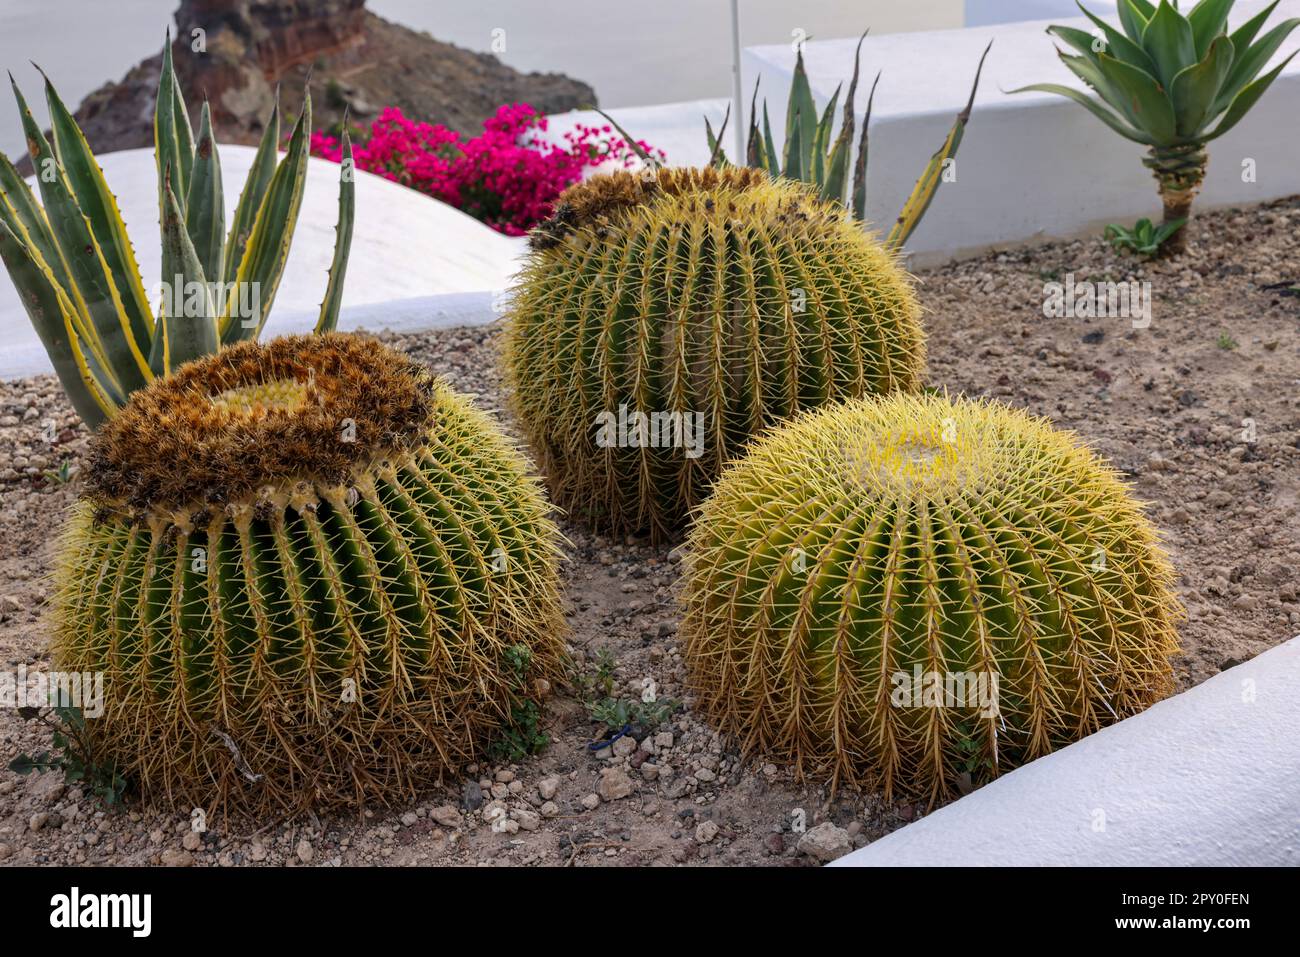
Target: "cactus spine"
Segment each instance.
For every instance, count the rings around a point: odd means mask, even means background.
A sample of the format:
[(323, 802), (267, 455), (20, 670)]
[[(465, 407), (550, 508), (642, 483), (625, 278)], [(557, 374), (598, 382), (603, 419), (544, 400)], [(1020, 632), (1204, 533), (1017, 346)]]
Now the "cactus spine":
[[(419, 787), (477, 757), (521, 700), (537, 698), (557, 672), (563, 646), (556, 571), (557, 538), (538, 484), (525, 476), (526, 463), (494, 425), (411, 360), (369, 339), (329, 333), (233, 346), (148, 386), (94, 438), (86, 493), (64, 536), (56, 595), (55, 666), (105, 674), (105, 713), (89, 723), (97, 744), (149, 798), (190, 807), (287, 811), (408, 798)], [(530, 669), (521, 677), (507, 665), (522, 649)]]
[(562, 197), (554, 217), (535, 231), (509, 316), (507, 358), (516, 409), (556, 502), (614, 532), (649, 530), (657, 537), (671, 535), (705, 494), (724, 463), (758, 432), (782, 418), (834, 399), (916, 388), (923, 366), (923, 340), (914, 293), (892, 254), (847, 219), (841, 206), (821, 201), (803, 184), (773, 181), (759, 170), (730, 168), (719, 170), (670, 169), (641, 175), (619, 172), (571, 188)]
[(1179, 605), (1171, 589), (1172, 571), (1152, 528), (1111, 468), (1075, 439), (1020, 411), (990, 403), (896, 394), (812, 412), (765, 437), (727, 471), (702, 509), (688, 541), (683, 648), (698, 707), (747, 749), (791, 759), (800, 772), (936, 799), (1015, 767), (1147, 707), (1169, 691)]

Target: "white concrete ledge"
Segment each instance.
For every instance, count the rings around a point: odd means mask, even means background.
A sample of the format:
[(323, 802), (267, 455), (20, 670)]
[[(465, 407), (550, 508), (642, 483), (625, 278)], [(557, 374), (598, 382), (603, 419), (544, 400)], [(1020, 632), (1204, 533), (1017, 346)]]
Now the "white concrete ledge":
[(834, 866), (1065, 866), (1300, 865), (1300, 640), (1299, 636), (1143, 712), (1014, 771), (926, 817), (836, 861)]

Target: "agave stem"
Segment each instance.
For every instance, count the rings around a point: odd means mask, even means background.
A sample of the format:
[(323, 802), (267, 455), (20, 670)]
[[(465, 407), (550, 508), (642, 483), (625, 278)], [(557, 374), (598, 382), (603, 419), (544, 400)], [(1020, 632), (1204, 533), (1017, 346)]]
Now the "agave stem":
[[(1163, 206), (1163, 225), (1189, 217), (1193, 200), (1205, 176), (1207, 155), (1202, 144), (1166, 148), (1152, 147), (1142, 163), (1152, 170), (1158, 184)], [(1184, 251), (1186, 229), (1180, 229), (1169, 238), (1163, 248), (1169, 254), (1175, 255)]]

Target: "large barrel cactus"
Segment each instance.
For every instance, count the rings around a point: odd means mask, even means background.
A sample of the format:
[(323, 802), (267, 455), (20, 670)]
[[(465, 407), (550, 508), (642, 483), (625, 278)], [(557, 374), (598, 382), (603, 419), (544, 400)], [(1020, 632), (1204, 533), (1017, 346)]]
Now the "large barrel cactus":
[(97, 749), (150, 797), (188, 806), (269, 811), (395, 800), (479, 755), (484, 745), (556, 677), (563, 649), (557, 582), (557, 537), (538, 483), (526, 476), (525, 462), (494, 425), (413, 361), (369, 338), (327, 333), (231, 346), (139, 391), (93, 440), (84, 498), (65, 533), (56, 599), (55, 665), (62, 670), (104, 673), (105, 713), (88, 723)]
[(724, 463), (763, 427), (834, 399), (916, 388), (923, 368), (923, 341), (913, 289), (891, 253), (846, 218), (842, 206), (820, 200), (803, 183), (774, 182), (760, 170), (729, 168), (718, 170), (669, 169), (637, 175), (623, 171), (572, 187), (562, 196), (554, 217), (533, 231), (531, 255), (512, 300), (506, 348), (516, 410), (558, 504), (615, 532), (648, 530), (657, 537), (672, 533), (707, 492)]
[(1179, 605), (1171, 589), (1173, 573), (1152, 528), (1113, 471), (1077, 440), (1024, 413), (997, 404), (900, 394), (850, 402), (806, 415), (763, 438), (723, 475), (689, 538), (683, 651), (700, 709), (748, 750), (792, 760), (799, 772), (934, 800), (979, 783), (1149, 706), (1169, 691)]

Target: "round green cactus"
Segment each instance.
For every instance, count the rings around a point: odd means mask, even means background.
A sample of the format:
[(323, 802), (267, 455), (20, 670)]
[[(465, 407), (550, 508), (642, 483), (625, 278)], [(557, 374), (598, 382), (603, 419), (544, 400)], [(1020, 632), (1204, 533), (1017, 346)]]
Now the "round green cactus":
[(396, 800), (469, 761), (541, 695), (557, 675), (564, 647), (557, 578), (558, 537), (539, 486), (501, 431), (412, 360), (367, 338), (330, 333), (231, 346), (139, 391), (93, 440), (85, 496), (66, 530), (58, 573), (54, 659), (59, 670), (104, 673), (104, 714), (87, 722), (97, 750), (150, 798), (174, 804), (265, 812)]
[(923, 369), (924, 343), (911, 284), (891, 253), (846, 218), (842, 206), (819, 200), (804, 184), (772, 180), (759, 170), (669, 169), (643, 175), (619, 172), (568, 189), (554, 215), (531, 235), (532, 252), (511, 304), (506, 349), (516, 411), (557, 503), (615, 532), (649, 530), (656, 538), (672, 534), (708, 491), (724, 463), (761, 430), (783, 418), (840, 398), (915, 389)]
[(997, 775), (1143, 709), (1169, 692), (1179, 606), (1171, 587), (1174, 574), (1153, 529), (1114, 472), (1084, 445), (1025, 413), (992, 403), (897, 394), (846, 403), (806, 415), (764, 437), (726, 471), (702, 509), (688, 541), (683, 648), (698, 708), (749, 750), (792, 760), (800, 773), (936, 799)]

